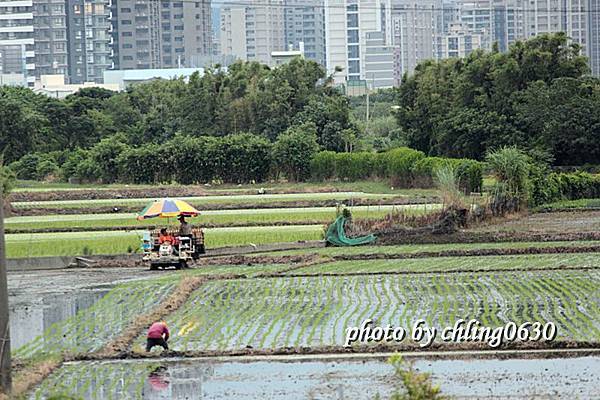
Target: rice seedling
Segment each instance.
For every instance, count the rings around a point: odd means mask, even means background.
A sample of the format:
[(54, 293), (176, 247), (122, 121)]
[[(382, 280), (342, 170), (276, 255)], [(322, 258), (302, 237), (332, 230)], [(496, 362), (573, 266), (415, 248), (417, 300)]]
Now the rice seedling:
[[(100, 231), (98, 232), (70, 232), (27, 234), (12, 234), (6, 235), (7, 257), (12, 258), (19, 258), (41, 256), (74, 256), (83, 254), (83, 249), (87, 247), (92, 254), (126, 254), (129, 247), (136, 250), (140, 247), (142, 231)], [(304, 240), (318, 240), (323, 238), (323, 225), (292, 225), (290, 226), (244, 227), (228, 228), (213, 228), (205, 230), (205, 243), (208, 248), (241, 245), (299, 241)]]
[(600, 339), (600, 327), (595, 322), (600, 316), (600, 301), (595, 293), (600, 280), (600, 271), (570, 271), (538, 271), (490, 273), (434, 274), (403, 276), (364, 276), (257, 279), (246, 281), (221, 281), (209, 283), (194, 293), (184, 306), (168, 318), (167, 322), (178, 334), (171, 339), (172, 347), (179, 350), (258, 348), (273, 348), (289, 346), (341, 345), (346, 327), (359, 325), (365, 318), (372, 318), (377, 325), (391, 324), (408, 328), (419, 318), (425, 318), (430, 325), (442, 328), (454, 323), (458, 318), (469, 319), (474, 318), (491, 327), (500, 326), (512, 320), (518, 324), (526, 321), (555, 322), (558, 327), (558, 338), (595, 341)]
[(488, 270), (535, 270), (554, 269), (566, 266), (573, 268), (584, 267), (600, 267), (600, 261), (597, 253), (569, 253), (567, 254), (546, 254), (524, 255), (452, 257), (433, 257), (406, 259), (358, 260), (339, 261), (309, 266), (291, 271), (286, 274), (310, 274), (319, 275), (324, 274), (404, 272), (447, 272)]
[[(14, 354), (16, 358), (26, 359), (43, 355), (59, 355), (65, 352), (70, 353), (88, 352), (97, 350), (117, 334), (137, 315), (145, 312), (160, 303), (171, 291), (175, 286), (178, 276), (169, 276), (157, 279), (117, 285), (90, 307), (79, 312), (71, 318), (51, 325), (43, 334), (16, 350)], [(152, 293), (151, 297), (147, 293)]]

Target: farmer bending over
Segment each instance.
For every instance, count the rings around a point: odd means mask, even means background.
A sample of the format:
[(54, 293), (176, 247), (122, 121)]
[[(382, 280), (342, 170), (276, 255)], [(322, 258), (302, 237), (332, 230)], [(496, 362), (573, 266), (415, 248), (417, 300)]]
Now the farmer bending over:
[(165, 321), (157, 322), (152, 324), (148, 331), (147, 338), (147, 342), (146, 351), (150, 351), (154, 346), (162, 346), (166, 350), (168, 350), (168, 346), (167, 341), (169, 338), (169, 331)]

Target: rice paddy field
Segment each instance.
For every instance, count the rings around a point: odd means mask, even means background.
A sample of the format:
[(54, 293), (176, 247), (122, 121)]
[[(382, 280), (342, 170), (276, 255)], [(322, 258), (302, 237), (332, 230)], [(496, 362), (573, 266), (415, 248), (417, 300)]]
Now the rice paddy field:
[[(399, 350), (417, 370), (432, 373), (431, 378), (450, 398), (599, 398), (600, 368), (600, 237), (594, 236), (599, 217), (594, 210), (535, 214), (466, 229), (460, 236), (443, 236), (439, 243), (403, 243), (342, 248), (322, 247), (207, 258), (189, 271), (149, 271), (144, 268), (95, 268), (42, 271), (17, 271), (8, 273), (14, 356), (24, 365), (34, 365), (41, 360), (62, 360), (46, 377), (27, 389), (26, 398), (45, 399), (60, 395), (88, 399), (286, 399), (291, 398), (384, 399), (405, 389), (386, 359)], [(193, 204), (211, 204), (196, 221), (205, 226), (207, 247), (321, 240), (325, 224), (335, 218), (336, 207), (311, 206), (310, 201), (346, 201), (353, 197), (369, 203), (351, 207), (355, 218), (382, 218), (394, 212), (421, 215), (440, 209), (435, 203), (421, 204), (423, 192), (399, 192), (365, 184), (355, 190), (344, 184), (344, 192), (305, 192), (262, 195), (248, 195), (246, 187), (231, 187), (189, 199)], [(109, 199), (20, 202), (12, 205), (18, 210), (39, 208), (43, 213), (9, 217), (6, 221), (8, 257), (25, 258), (34, 256), (132, 253), (139, 247), (141, 232), (153, 222), (136, 222), (134, 212), (97, 212), (113, 204)], [(556, 328), (554, 338), (533, 343), (518, 339), (497, 350), (484, 341), (444, 341), (438, 336), (427, 346), (409, 337), (403, 342), (357, 343), (345, 347), (348, 331), (369, 318), (375, 327), (390, 325), (410, 329), (418, 319), (439, 332), (461, 320), (475, 320), (491, 330), (513, 323), (552, 323)], [(168, 353), (156, 348), (149, 354), (144, 350), (148, 318), (163, 318), (171, 330)], [(115, 199), (117, 205), (141, 207), (147, 199)], [(502, 241), (488, 239), (493, 232), (502, 232)], [(80, 189), (68, 187), (55, 188), (61, 193)], [(36, 187), (22, 187), (21, 193), (35, 192)], [(403, 205), (384, 204), (402, 198)]]

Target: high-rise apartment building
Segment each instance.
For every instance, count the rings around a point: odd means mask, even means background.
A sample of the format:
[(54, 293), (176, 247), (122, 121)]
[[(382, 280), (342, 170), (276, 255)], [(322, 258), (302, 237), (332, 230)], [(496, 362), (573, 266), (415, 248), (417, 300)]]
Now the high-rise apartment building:
[(221, 54), (248, 61), (258, 61), (265, 64), (271, 64), (271, 53), (275, 51), (282, 51), (286, 49), (285, 39), (284, 0), (265, 0), (256, 5), (253, 1), (237, 2), (229, 4), (225, 3), (221, 7), (221, 23), (220, 28)]
[(284, 26), (286, 47), (300, 48), (300, 43), (304, 43), (304, 58), (312, 60), (324, 66), (326, 65), (325, 26), (325, 12), (322, 0), (285, 0)]
[(593, 75), (600, 76), (600, 0), (589, 0), (588, 6), (587, 33), (587, 55), (589, 58), (590, 68)]
[(404, 74), (413, 72), (416, 66), (424, 60), (436, 58), (440, 50), (438, 39), (443, 30), (444, 19), (442, 0), (395, 0), (392, 12), (394, 48), (394, 71), (395, 83), (399, 84)]
[[(380, 66), (375, 69), (373, 57), (378, 56), (387, 63), (393, 53), (392, 47), (392, 13), (391, 0), (325, 0), (326, 56), (326, 61), (328, 73), (333, 75), (336, 83), (343, 83), (347, 81), (366, 81), (369, 87), (385, 87), (389, 81), (389, 77), (378, 73)], [(341, 73), (335, 70), (341, 66)]]
[(112, 55), (110, 31), (110, 4), (108, 0), (67, 0), (67, 24), (69, 71), (69, 83), (76, 84), (86, 82), (103, 82), (103, 72), (112, 66)]
[(465, 58), (475, 50), (482, 48), (484, 40), (482, 34), (473, 33), (459, 24), (453, 24), (449, 26), (447, 33), (441, 35), (439, 39), (440, 47), (440, 51), (438, 55), (438, 59), (457, 58)]
[(34, 0), (33, 3), (35, 52), (36, 70), (36, 78), (42, 75), (59, 74), (67, 75), (68, 71), (68, 52), (66, 6), (65, 0)]
[(197, 58), (212, 54), (211, 9), (210, 0), (180, 1), (132, 0), (116, 0), (112, 5), (112, 15), (113, 61), (115, 69), (142, 69), (188, 67), (193, 67)]
[(0, 59), (2, 74), (21, 74), (28, 85), (33, 85), (35, 78), (35, 53), (34, 38), (33, 15), (33, 4), (32, 0), (11, 0), (7, 1), (0, 1), (0, 49), (1, 57)]

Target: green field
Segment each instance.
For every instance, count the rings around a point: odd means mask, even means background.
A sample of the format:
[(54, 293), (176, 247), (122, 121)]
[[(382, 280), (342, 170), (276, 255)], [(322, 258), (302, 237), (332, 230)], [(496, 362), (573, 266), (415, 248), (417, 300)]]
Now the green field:
[[(96, 232), (71, 232), (20, 234), (6, 234), (6, 240), (7, 258), (19, 258), (41, 256), (84, 255), (95, 254), (124, 254), (138, 251), (141, 244), (141, 236), (143, 231), (100, 231)], [(233, 228), (214, 228), (205, 230), (205, 245), (209, 248), (240, 245), (274, 243), (279, 242), (291, 242), (303, 240), (318, 240), (323, 238), (323, 225), (293, 225), (291, 226), (243, 227)]]
[[(170, 345), (176, 350), (239, 349), (248, 346), (257, 349), (299, 346), (342, 345), (346, 327), (359, 325), (366, 318), (372, 318), (376, 324), (409, 327), (418, 319), (425, 318), (429, 326), (443, 327), (452, 325), (457, 318), (478, 319), (485, 326), (500, 326), (511, 320), (518, 324), (526, 321), (553, 322), (558, 326), (558, 338), (596, 341), (600, 340), (600, 327), (595, 323), (600, 317), (600, 306), (597, 289), (600, 284), (600, 271), (522, 271), (518, 272), (441, 274), (393, 276), (303, 277), (221, 281), (209, 282), (195, 292), (184, 306), (166, 319), (174, 334)], [(138, 349), (143, 343), (144, 336), (136, 341)]]
[(377, 255), (387, 255), (392, 256), (406, 254), (414, 254), (428, 252), (461, 251), (516, 249), (534, 248), (538, 249), (560, 247), (579, 247), (600, 246), (600, 241), (550, 241), (548, 242), (515, 242), (471, 243), (429, 244), (415, 244), (380, 246), (362, 246), (342, 248), (338, 247), (314, 248), (299, 250), (278, 251), (261, 253), (256, 255), (270, 255), (277, 256), (292, 255), (315, 254), (330, 256)]
[[(308, 192), (321, 191), (325, 188), (343, 192), (357, 191), (369, 193), (381, 193), (420, 196), (436, 196), (439, 192), (435, 189), (412, 189), (392, 188), (388, 182), (372, 180), (367, 181), (345, 182), (340, 181), (322, 182), (294, 182), (290, 183), (276, 182), (267, 182), (256, 184), (246, 184), (242, 185), (226, 184), (208, 186), (204, 185), (197, 186), (207, 192), (213, 193), (238, 191), (255, 192), (262, 188), (268, 191), (281, 191)], [(58, 182), (51, 183), (19, 180), (13, 192), (38, 192), (80, 190), (115, 190), (124, 189), (128, 190), (137, 189), (156, 189), (178, 187), (178, 185), (166, 185), (162, 186), (152, 185), (120, 184), (110, 184), (106, 185), (96, 184), (73, 184)]]
[[(332, 192), (328, 193), (301, 193), (279, 194), (266, 194), (262, 195), (254, 194), (218, 196), (211, 195), (207, 196), (181, 197), (177, 198), (186, 201), (195, 206), (201, 207), (207, 204), (242, 204), (246, 203), (257, 204), (262, 204), (276, 202), (282, 202), (291, 203), (303, 201), (320, 201), (327, 200), (350, 201), (354, 198), (359, 199), (379, 200), (392, 198), (399, 196), (392, 194), (381, 194), (358, 192)], [(124, 199), (101, 199), (79, 200), (62, 200), (22, 202), (13, 202), (12, 205), (17, 208), (35, 208), (42, 207), (45, 209), (75, 208), (80, 209), (100, 207), (138, 206), (141, 209), (153, 200), (146, 198), (128, 198)]]
[[(336, 218), (337, 207), (309, 207), (305, 208), (257, 209), (225, 210), (211, 210), (203, 211), (199, 217), (190, 219), (191, 223), (201, 226), (215, 226), (219, 227), (232, 226), (273, 225), (290, 225), (323, 224), (332, 222)], [(50, 215), (9, 217), (5, 221), (6, 232), (44, 229), (50, 231), (54, 229), (70, 229), (103, 228), (107, 229), (125, 227), (142, 228), (150, 226), (171, 225), (178, 225), (176, 218), (164, 219), (150, 219), (138, 221), (135, 213), (117, 213), (113, 214)], [(396, 211), (416, 215), (439, 209), (440, 205), (409, 205), (401, 206), (382, 205), (349, 207), (355, 218), (380, 218)]]
[(288, 274), (341, 274), (346, 273), (421, 272), (451, 272), (465, 270), (474, 270), (549, 269), (563, 267), (594, 267), (600, 268), (600, 258), (598, 253), (575, 253), (571, 254), (558, 254), (491, 256), (449, 257), (433, 257), (408, 259), (374, 260), (356, 260), (340, 261), (316, 265), (294, 270)]

